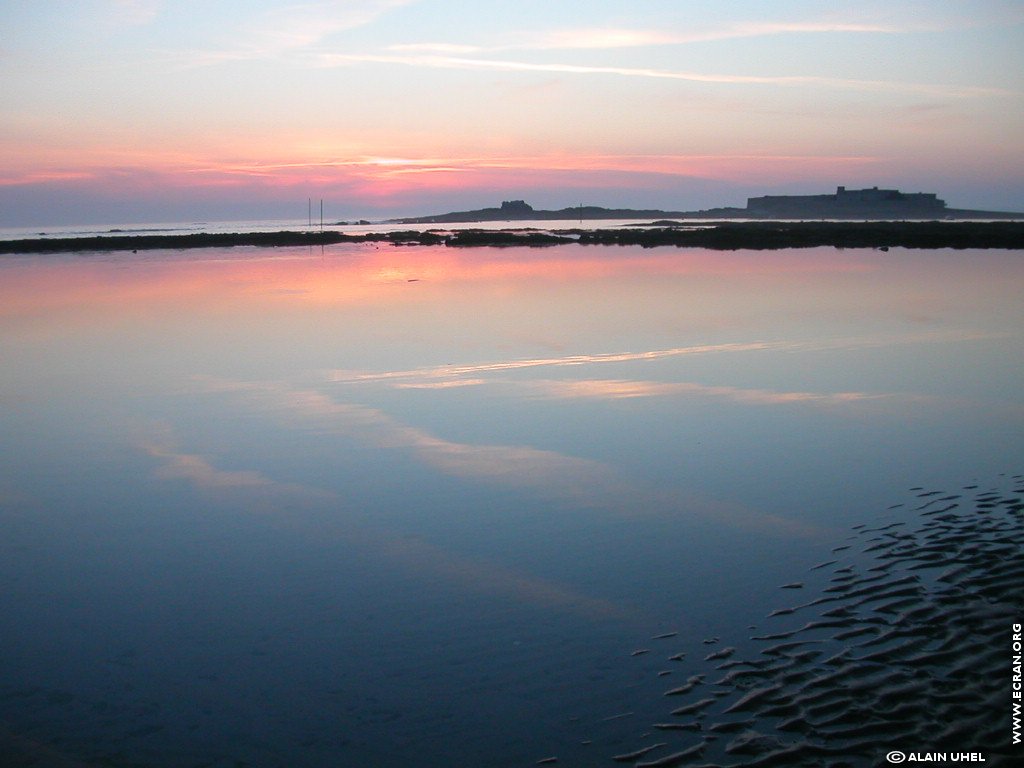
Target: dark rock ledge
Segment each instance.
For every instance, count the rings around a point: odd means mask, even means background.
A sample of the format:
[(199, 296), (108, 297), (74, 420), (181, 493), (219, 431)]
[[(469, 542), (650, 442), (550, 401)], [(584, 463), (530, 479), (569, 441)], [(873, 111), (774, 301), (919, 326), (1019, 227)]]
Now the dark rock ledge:
[(154, 235), (118, 235), (72, 238), (46, 238), (0, 241), (0, 254), (211, 248), (243, 246), (268, 247), (331, 245), (343, 243), (378, 242), (399, 245), (444, 245), (452, 247), (539, 247), (559, 244), (692, 247), (724, 250), (747, 249), (777, 249), (831, 246), (841, 248), (977, 248), (1024, 249), (1024, 221), (972, 222), (918, 221), (826, 222), (759, 222), (713, 222), (699, 225), (658, 222), (656, 226), (643, 228), (558, 230), (553, 232), (529, 229), (417, 231), (347, 234), (339, 231)]

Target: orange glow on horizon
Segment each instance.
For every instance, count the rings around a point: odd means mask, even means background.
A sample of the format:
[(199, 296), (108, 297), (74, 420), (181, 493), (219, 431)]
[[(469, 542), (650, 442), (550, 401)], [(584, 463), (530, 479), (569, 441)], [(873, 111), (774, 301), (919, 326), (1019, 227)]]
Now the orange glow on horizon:
[(282, 154), (279, 147), (276, 152), (254, 151), (249, 157), (274, 158), (257, 161), (225, 157), (197, 157), (173, 151), (149, 152), (90, 150), (54, 155), (39, 163), (27, 157), (8, 164), (0, 185), (9, 186), (59, 182), (96, 185), (112, 192), (141, 187), (212, 189), (257, 187), (264, 189), (315, 187), (380, 201), (404, 194), (451, 190), (495, 190), (530, 187), (622, 188), (626, 177), (634, 188), (658, 187), (671, 177), (703, 179), (737, 183), (760, 183), (836, 177), (868, 179), (885, 159), (873, 156), (788, 155), (756, 154), (739, 155), (581, 154), (560, 153), (545, 155), (455, 157), (364, 155), (329, 158)]

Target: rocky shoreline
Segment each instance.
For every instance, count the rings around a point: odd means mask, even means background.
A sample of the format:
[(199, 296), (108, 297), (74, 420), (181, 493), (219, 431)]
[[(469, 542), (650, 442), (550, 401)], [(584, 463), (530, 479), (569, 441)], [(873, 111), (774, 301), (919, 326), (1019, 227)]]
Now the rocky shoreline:
[(527, 228), (402, 231), (350, 234), (334, 230), (319, 232), (200, 233), (161, 235), (118, 235), (65, 238), (40, 238), (0, 241), (0, 254), (94, 252), (237, 247), (286, 247), (375, 242), (397, 245), (443, 245), (451, 247), (537, 247), (566, 244), (659, 247), (695, 247), (721, 250), (798, 248), (830, 246), (844, 248), (979, 248), (1024, 249), (1024, 221), (959, 222), (875, 221), (800, 221), (714, 222), (695, 224), (666, 221), (648, 225), (606, 229), (546, 230)]

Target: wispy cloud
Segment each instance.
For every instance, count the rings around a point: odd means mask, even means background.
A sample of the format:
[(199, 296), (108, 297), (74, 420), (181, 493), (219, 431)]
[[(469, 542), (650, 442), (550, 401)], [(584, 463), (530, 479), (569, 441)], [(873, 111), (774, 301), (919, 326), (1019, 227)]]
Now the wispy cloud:
[(814, 22), (761, 22), (741, 23), (723, 27), (683, 32), (668, 30), (610, 28), (582, 28), (555, 30), (539, 34), (528, 42), (510, 48), (568, 49), (599, 49), (677, 45), (789, 34), (856, 33), (890, 34), (906, 31), (892, 25), (849, 22), (818, 21)]
[(135, 26), (148, 24), (158, 17), (164, 3), (163, 0), (108, 0), (110, 5), (109, 14), (116, 22)]
[(373, 22), (393, 9), (412, 3), (417, 0), (328, 0), (321, 2), (304, 3), (275, 8), (265, 13), (254, 25), (251, 31), (255, 47), (260, 50), (278, 51), (309, 47), (334, 34), (364, 26)]
[[(691, 355), (761, 352), (816, 352), (836, 350), (866, 349), (904, 345), (989, 340), (1007, 335), (982, 332), (955, 330), (904, 334), (840, 338), (817, 342), (773, 341), (732, 342), (640, 351), (566, 355), (546, 358), (528, 358), (457, 365), (429, 366), (412, 369), (388, 371), (363, 371), (332, 368), (322, 373), (326, 380), (335, 383), (388, 383), (393, 384), (456, 381), (465, 376), (477, 377), (489, 374), (528, 369), (587, 366), (629, 362), (650, 362)], [(637, 393), (649, 386), (652, 392), (664, 387), (702, 388), (708, 391), (717, 389), (721, 395), (730, 392), (765, 392), (768, 397), (767, 390), (734, 390), (728, 387), (717, 388), (688, 383), (629, 382), (621, 384), (627, 392), (631, 386), (638, 386)], [(814, 393), (789, 393), (792, 400), (822, 397)], [(854, 399), (857, 393), (837, 393), (824, 397)], [(615, 380), (589, 379), (593, 382), (608, 382), (609, 392), (616, 387)]]
[(1018, 92), (1000, 88), (841, 78), (806, 75), (785, 76), (763, 75), (739, 75), (669, 70), (656, 68), (595, 65), (436, 55), (408, 55), (361, 53), (320, 53), (311, 55), (311, 61), (321, 67), (349, 66), (364, 63), (388, 64), (421, 68), (453, 69), (581, 75), (607, 75), (632, 78), (664, 79), (709, 84), (803, 87), (814, 87), (872, 92), (888, 92), (949, 97), (1007, 96)]
[[(602, 462), (525, 445), (475, 444), (452, 441), (399, 421), (381, 410), (353, 403), (341, 402), (315, 390), (290, 388), (269, 383), (238, 383), (203, 380), (202, 385), (221, 392), (233, 392), (248, 399), (260, 409), (281, 413), (289, 425), (308, 428), (318, 432), (351, 436), (375, 448), (409, 451), (418, 461), (444, 474), (464, 480), (526, 492), (573, 506), (622, 514), (701, 514), (701, 504), (666, 495), (631, 481), (615, 468)], [(748, 523), (761, 513), (748, 511)]]
[(455, 583), (465, 590), (575, 614), (596, 620), (613, 620), (651, 621), (638, 609), (630, 605), (593, 596), (568, 585), (535, 576), (494, 562), (453, 553), (434, 544), (415, 537), (390, 535), (368, 526), (354, 527), (346, 525), (343, 535), (358, 544), (361, 549), (411, 570), (420, 577), (430, 574)]
[(159, 462), (155, 470), (155, 476), (160, 479), (184, 480), (201, 489), (254, 488), (266, 488), (273, 485), (273, 481), (258, 472), (247, 470), (223, 470), (214, 466), (209, 459), (198, 454), (181, 452), (175, 444), (171, 429), (165, 425), (151, 425), (134, 440), (135, 445), (148, 455)]
[(465, 379), (438, 381), (423, 381), (403, 382), (395, 384), (395, 388), (402, 389), (446, 389), (481, 385), (487, 383), (487, 379), (476, 378), (471, 379)]
[(137, 436), (133, 442), (138, 448), (158, 462), (153, 476), (163, 480), (182, 480), (202, 491), (215, 492), (249, 490), (257, 490), (264, 494), (269, 492), (309, 498), (326, 498), (334, 495), (323, 490), (297, 484), (277, 481), (255, 470), (228, 470), (217, 467), (209, 457), (194, 453), (183, 452), (177, 446), (171, 429), (165, 425), (151, 425)]
[(526, 386), (549, 397), (571, 399), (620, 399), (685, 395), (693, 395), (725, 399), (744, 404), (759, 405), (775, 405), (806, 404), (828, 406), (841, 405), (872, 400), (892, 399), (897, 395), (857, 392), (821, 393), (798, 391), (779, 391), (756, 388), (743, 388), (728, 386), (717, 386), (688, 382), (664, 382), (611, 379), (587, 379), (583, 380), (544, 380), (531, 382)]
[[(347, 541), (365, 551), (421, 575), (427, 572), (457, 584), (463, 589), (527, 603), (576, 613), (595, 619), (637, 619), (640, 614), (632, 607), (589, 595), (572, 587), (481, 559), (468, 557), (415, 537), (394, 534), (357, 514), (348, 513), (341, 516), (335, 511), (329, 517), (279, 518), (281, 524), (293, 528), (305, 521), (316, 528), (319, 536), (328, 535)], [(149, 425), (135, 442), (137, 448), (158, 461), (155, 478), (165, 480), (182, 480), (205, 492), (229, 495), (257, 491), (260, 509), (275, 509), (274, 503), (283, 499), (291, 503), (295, 501), (328, 501), (335, 506), (340, 500), (336, 494), (300, 485), (279, 482), (253, 470), (222, 470), (205, 457), (176, 448), (171, 428), (166, 425)], [(251, 391), (250, 387), (224, 385), (223, 389), (231, 391)]]
[(97, 174), (95, 171), (67, 170), (54, 170), (52, 171), (39, 171), (17, 172), (0, 175), (0, 186), (13, 186), (39, 184), (44, 184), (54, 182), (70, 182), (87, 180), (96, 178)]
[(251, 470), (235, 471), (228, 471), (216, 468), (204, 456), (176, 452), (158, 446), (151, 446), (148, 454), (161, 460), (162, 464), (155, 475), (162, 479), (182, 479), (204, 489), (219, 488), (264, 488), (274, 485), (272, 481), (259, 473)]
[(817, 536), (820, 529), (732, 502), (704, 498), (681, 490), (656, 488), (632, 481), (615, 468), (605, 463), (526, 446), (477, 445), (447, 441), (418, 429), (400, 424), (382, 412), (364, 407), (337, 403), (322, 395), (311, 392), (294, 392), (289, 394), (292, 402), (321, 421), (327, 416), (341, 417), (338, 426), (344, 427), (349, 420), (354, 420), (382, 446), (410, 448), (425, 463), (447, 474), (533, 492), (587, 508), (640, 517), (651, 515), (672, 515), (705, 517), (744, 530), (756, 530), (773, 535)]
[(473, 53), (478, 53), (495, 49), (478, 46), (462, 44), (424, 42), (420, 43), (397, 44), (388, 46), (386, 50), (408, 53), (431, 53), (438, 54), (463, 55)]
[(290, 415), (314, 425), (317, 430), (352, 434), (376, 447), (408, 449), (422, 462), (446, 474), (461, 478), (505, 485), (594, 506), (607, 506), (614, 499), (621, 499), (630, 493), (614, 469), (601, 463), (528, 446), (460, 443), (443, 439), (421, 429), (401, 423), (380, 410), (356, 404), (339, 402), (313, 390), (278, 389), (273, 387), (256, 387), (250, 393), (265, 399), (269, 398)]
[(487, 45), (439, 40), (398, 43), (368, 50), (342, 50), (327, 44), (332, 36), (373, 23), (387, 13), (418, 0), (339, 0), (298, 4), (271, 9), (243, 24), (230, 41), (218, 49), (183, 52), (176, 56), (186, 66), (203, 66), (232, 61), (286, 57), (319, 68), (375, 64), (423, 68), (663, 79), (706, 84), (818, 88), (876, 92), (910, 93), (925, 96), (955, 98), (1014, 95), (1018, 91), (1002, 88), (802, 75), (732, 74), (558, 61), (540, 62), (517, 56), (506, 58), (495, 55), (512, 52), (551, 51), (571, 52), (671, 46), (783, 35), (855, 34), (896, 34), (930, 29), (925, 25), (830, 19), (795, 22), (741, 22), (725, 26), (683, 30), (609, 27), (585, 27), (509, 34), (513, 41)]
[(201, 66), (230, 61), (239, 61), (271, 58), (315, 48), (333, 35), (368, 25), (394, 9), (413, 3), (419, 0), (325, 0), (321, 2), (302, 3), (272, 8), (251, 19), (238, 30), (230, 42), (217, 49), (186, 52), (179, 57), (184, 64), (190, 66)]
[[(600, 365), (612, 363), (656, 361), (678, 356), (718, 353), (773, 352), (821, 352), (925, 344), (988, 340), (1006, 335), (965, 331), (949, 331), (873, 337), (855, 337), (819, 342), (760, 342), (708, 345), (629, 353), (614, 353), (513, 360), (456, 366), (448, 365), (407, 370), (371, 372), (334, 370), (324, 373), (328, 381), (344, 384), (379, 384), (398, 389), (426, 389), (441, 390), (464, 386), (494, 385), (523, 392), (529, 396), (557, 399), (622, 400), (644, 398), (689, 396), (720, 399), (751, 406), (808, 406), (822, 408), (846, 408), (874, 403), (879, 407), (922, 406), (948, 408), (960, 407), (964, 401), (957, 398), (940, 397), (911, 392), (895, 392), (778, 390), (687, 382), (610, 378), (516, 379), (491, 375), (520, 370)], [(1012, 418), (1021, 418), (1020, 407), (993, 402), (991, 406)]]
[(331, 370), (326, 373), (327, 379), (334, 382), (361, 382), (409, 379), (454, 378), (471, 374), (491, 373), (533, 368), (573, 366), (638, 361), (650, 361), (681, 356), (725, 352), (761, 351), (791, 346), (787, 342), (750, 342), (692, 346), (648, 351), (573, 355), (551, 358), (524, 359), (456, 366), (443, 366), (388, 372), (365, 372), (342, 370)]
[(616, 468), (603, 462), (523, 445), (474, 444), (451, 441), (399, 421), (379, 409), (336, 400), (316, 390), (292, 388), (275, 383), (237, 382), (203, 379), (197, 382), (205, 388), (246, 398), (262, 411), (279, 412), (289, 425), (324, 433), (350, 435), (376, 448), (408, 450), (428, 467), (458, 478), (525, 491), (569, 505), (629, 516), (672, 515), (710, 518), (730, 526), (761, 531), (767, 534), (812, 536), (822, 533), (819, 529), (732, 502), (706, 498), (680, 489), (658, 488), (632, 480)]
[[(504, 172), (536, 172), (607, 173), (695, 175), (707, 178), (750, 178), (752, 174), (787, 172), (867, 166), (882, 162), (882, 158), (870, 155), (721, 154), (717, 155), (562, 154), (554, 155), (427, 157), (356, 157), (288, 162), (280, 162), (196, 164), (175, 171), (182, 174), (205, 175), (213, 182), (216, 178), (249, 178), (275, 179), (285, 184), (292, 178), (305, 182), (312, 177), (327, 183), (337, 183), (345, 178), (373, 181), (435, 177), (450, 174), (489, 176)], [(20, 183), (24, 177), (13, 177), (9, 183)], [(593, 186), (597, 181), (591, 176), (586, 183)]]
[(459, 54), (521, 50), (597, 50), (675, 46), (749, 38), (788, 35), (845, 34), (895, 34), (916, 31), (923, 28), (904, 24), (826, 20), (798, 22), (742, 22), (724, 26), (681, 30), (609, 26), (568, 28), (512, 34), (515, 40), (486, 47), (474, 45), (431, 42), (392, 45), (386, 49), (392, 51), (449, 54)]

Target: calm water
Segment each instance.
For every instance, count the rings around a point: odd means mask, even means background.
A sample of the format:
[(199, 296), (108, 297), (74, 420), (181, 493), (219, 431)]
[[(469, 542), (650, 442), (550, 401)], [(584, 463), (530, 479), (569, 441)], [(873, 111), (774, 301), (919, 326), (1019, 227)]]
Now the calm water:
[[(87, 225), (69, 225), (38, 227), (0, 227), (0, 240), (36, 239), (103, 236), (112, 234), (137, 235), (177, 235), (201, 233), (269, 232), (288, 231), (317, 231), (321, 229), (318, 215), (315, 223), (305, 219), (276, 219), (252, 221), (170, 222)], [(651, 218), (628, 220), (619, 219), (603, 220), (539, 220), (464, 222), (437, 224), (346, 223), (325, 219), (322, 229), (355, 234), (374, 232), (443, 229), (447, 230), (470, 229), (571, 229), (583, 225), (589, 229), (612, 229), (653, 223)], [(708, 220), (694, 219), (693, 224), (706, 224)]]
[(105, 765), (184, 766), (520, 766), (557, 754), (563, 765), (596, 765), (635, 743), (639, 722), (664, 711), (663, 684), (640, 672), (630, 653), (663, 631), (696, 646), (711, 635), (742, 639), (779, 601), (778, 586), (804, 576), (855, 524), (875, 517), (914, 486), (941, 487), (1017, 471), (1024, 448), (1024, 259), (1015, 251), (810, 250), (762, 252), (563, 247), (539, 250), (360, 247), (249, 249), (3, 258), (0, 265), (0, 656), (0, 736), (16, 746)]

